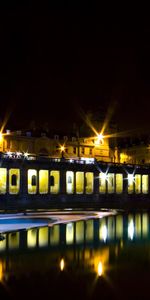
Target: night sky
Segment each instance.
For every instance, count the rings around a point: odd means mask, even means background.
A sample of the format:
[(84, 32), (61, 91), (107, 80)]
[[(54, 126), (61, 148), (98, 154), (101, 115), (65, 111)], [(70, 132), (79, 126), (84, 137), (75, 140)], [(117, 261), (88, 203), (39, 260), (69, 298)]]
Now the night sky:
[(30, 1), (26, 6), (4, 7), (0, 9), (0, 107), (0, 116), (2, 120), (6, 114), (10, 114), (9, 120), (6, 127), (19, 129), (24, 128), (29, 128), (29, 124), (34, 120), (40, 126), (47, 122), (50, 128), (63, 128), (67, 130), (71, 127), (73, 122), (80, 122), (80, 117), (78, 110), (97, 112), (101, 119), (107, 112), (108, 108), (115, 107), (112, 119), (118, 124), (119, 129), (132, 129), (137, 128), (150, 131), (150, 123), (149, 119), (150, 111), (150, 26), (146, 22), (119, 17), (121, 19), (111, 18), (98, 9), (80, 10), (76, 8), (67, 7), (33, 6)]

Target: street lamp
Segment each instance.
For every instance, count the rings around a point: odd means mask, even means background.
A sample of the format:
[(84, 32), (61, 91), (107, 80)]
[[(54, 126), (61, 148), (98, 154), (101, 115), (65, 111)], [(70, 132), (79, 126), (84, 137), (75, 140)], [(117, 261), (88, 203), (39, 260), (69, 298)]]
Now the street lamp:
[(94, 145), (98, 145), (104, 143), (104, 139), (103, 141), (104, 137), (103, 134), (99, 133), (101, 134), (98, 134), (96, 138), (94, 143), (96, 144)]

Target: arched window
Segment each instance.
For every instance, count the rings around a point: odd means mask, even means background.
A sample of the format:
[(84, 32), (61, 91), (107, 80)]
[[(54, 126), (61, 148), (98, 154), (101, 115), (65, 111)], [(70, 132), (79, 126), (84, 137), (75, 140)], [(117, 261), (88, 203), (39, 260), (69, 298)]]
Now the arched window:
[(36, 186), (36, 180), (37, 182), (36, 177), (36, 175), (32, 175), (31, 181), (31, 185), (34, 186)]
[(14, 173), (11, 177), (11, 184), (12, 186), (16, 186), (17, 184), (17, 175), (15, 174)]
[(54, 180), (54, 176), (52, 174), (50, 177), (50, 186), (54, 186), (55, 185)]

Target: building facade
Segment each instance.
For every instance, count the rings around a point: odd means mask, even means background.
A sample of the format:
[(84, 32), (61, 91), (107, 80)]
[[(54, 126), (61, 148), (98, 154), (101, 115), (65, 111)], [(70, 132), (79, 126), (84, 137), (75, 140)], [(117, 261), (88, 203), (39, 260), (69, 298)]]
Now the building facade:
[(0, 152), (8, 152), (12, 153), (16, 152), (21, 153), (25, 153), (37, 155), (42, 155), (49, 156), (55, 158), (63, 157), (67, 159), (71, 159), (88, 158), (95, 158), (99, 161), (110, 162), (117, 162), (117, 150), (111, 149), (109, 145), (109, 139), (104, 137), (100, 138), (96, 137), (91, 138), (91, 137), (82, 138), (63, 136), (56, 135), (49, 137), (45, 133), (41, 133), (40, 136), (36, 136), (31, 132), (27, 132), (23, 134), (21, 131), (17, 131), (13, 132), (8, 131), (8, 132), (1, 134), (0, 141)]

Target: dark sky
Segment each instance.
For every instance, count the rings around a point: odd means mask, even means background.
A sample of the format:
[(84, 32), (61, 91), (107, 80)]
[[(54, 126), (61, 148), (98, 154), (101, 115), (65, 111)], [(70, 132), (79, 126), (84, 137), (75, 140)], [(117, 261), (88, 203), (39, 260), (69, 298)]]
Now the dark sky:
[(150, 32), (150, 25), (138, 19), (128, 18), (111, 18), (96, 9), (85, 11), (77, 8), (65, 7), (33, 6), (30, 1), (26, 6), (4, 7), (0, 10), (0, 55), (0, 117), (2, 118), (10, 111), (10, 118), (7, 127), (28, 128), (31, 121), (34, 120), (40, 124), (48, 121), (50, 128), (61, 127), (67, 129), (75, 122), (80, 120), (78, 113), (78, 107), (84, 110), (99, 111), (99, 115), (103, 115), (107, 108), (116, 104), (113, 118), (118, 124), (119, 128), (125, 129), (142, 128), (150, 130)]

